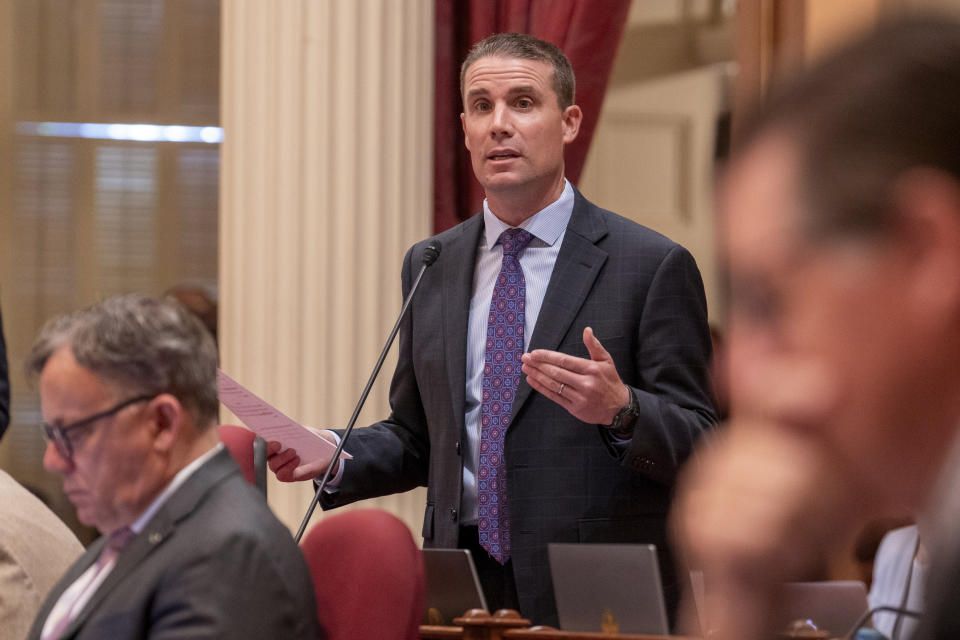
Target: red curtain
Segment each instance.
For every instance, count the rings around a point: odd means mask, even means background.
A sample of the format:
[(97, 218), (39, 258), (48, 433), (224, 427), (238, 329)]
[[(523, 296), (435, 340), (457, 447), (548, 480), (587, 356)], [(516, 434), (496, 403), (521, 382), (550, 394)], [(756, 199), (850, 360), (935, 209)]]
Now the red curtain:
[(583, 110), (584, 116), (578, 139), (566, 148), (566, 176), (575, 184), (579, 179), (598, 118), (614, 57), (626, 22), (630, 0), (436, 0), (436, 74), (434, 160), (434, 225), (436, 233), (463, 221), (481, 208), (483, 193), (473, 174), (468, 153), (464, 146), (460, 118), (462, 107), (459, 91), (459, 67), (472, 44), (493, 33), (502, 32), (528, 33), (558, 45), (569, 58), (576, 74), (576, 101)]

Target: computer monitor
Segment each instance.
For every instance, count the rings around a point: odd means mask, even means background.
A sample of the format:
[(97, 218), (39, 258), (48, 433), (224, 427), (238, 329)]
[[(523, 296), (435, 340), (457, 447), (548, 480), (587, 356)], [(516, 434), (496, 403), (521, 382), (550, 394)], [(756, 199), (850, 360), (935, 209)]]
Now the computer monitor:
[(668, 634), (668, 624), (655, 545), (645, 544), (553, 544), (548, 547), (549, 559), (560, 626), (565, 631), (600, 632), (663, 635)]
[(454, 618), (462, 616), (466, 611), (474, 608), (487, 609), (486, 603), (469, 549), (424, 549), (423, 554), (425, 570), (426, 588), (424, 624), (441, 625), (452, 625)]

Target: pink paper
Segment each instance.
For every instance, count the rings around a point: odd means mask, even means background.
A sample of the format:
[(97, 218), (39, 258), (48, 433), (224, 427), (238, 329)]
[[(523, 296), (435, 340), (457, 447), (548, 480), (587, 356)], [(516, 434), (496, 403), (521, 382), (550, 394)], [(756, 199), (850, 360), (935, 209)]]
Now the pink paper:
[[(337, 446), (325, 439), (309, 428), (299, 424), (228, 376), (218, 368), (217, 377), (219, 400), (249, 428), (268, 442), (277, 441), (285, 448), (295, 449), (302, 465), (320, 458), (330, 459)], [(348, 459), (352, 457), (345, 451), (341, 453), (340, 459)]]

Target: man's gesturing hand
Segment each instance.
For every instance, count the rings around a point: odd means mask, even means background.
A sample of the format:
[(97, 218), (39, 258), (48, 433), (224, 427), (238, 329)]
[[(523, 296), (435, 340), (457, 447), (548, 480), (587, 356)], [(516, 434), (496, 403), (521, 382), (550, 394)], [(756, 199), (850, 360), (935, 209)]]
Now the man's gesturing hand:
[(539, 349), (522, 355), (522, 370), (532, 388), (564, 407), (570, 414), (587, 423), (606, 425), (610, 424), (617, 412), (629, 403), (629, 391), (621, 380), (610, 355), (595, 336), (591, 327), (586, 327), (583, 333), (583, 341), (590, 355), (590, 359), (580, 358), (554, 351)]
[[(282, 449), (282, 445), (275, 441), (269, 441), (267, 445), (267, 461), (270, 468), (275, 474), (278, 480), (285, 482), (293, 482), (305, 480), (311, 480), (323, 474), (330, 462), (330, 457), (321, 457), (301, 465), (301, 461), (295, 450), (290, 448)], [(308, 427), (319, 435), (332, 443), (336, 443), (336, 438), (330, 430), (319, 430)]]

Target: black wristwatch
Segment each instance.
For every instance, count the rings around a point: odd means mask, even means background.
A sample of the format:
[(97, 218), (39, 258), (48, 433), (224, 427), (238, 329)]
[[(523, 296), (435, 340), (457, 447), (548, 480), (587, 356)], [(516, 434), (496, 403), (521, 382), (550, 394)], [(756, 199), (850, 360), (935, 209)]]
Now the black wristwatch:
[(638, 402), (634, 393), (628, 386), (629, 402), (616, 413), (611, 423), (604, 427), (618, 435), (628, 436), (632, 431), (634, 423), (639, 413), (639, 409)]

